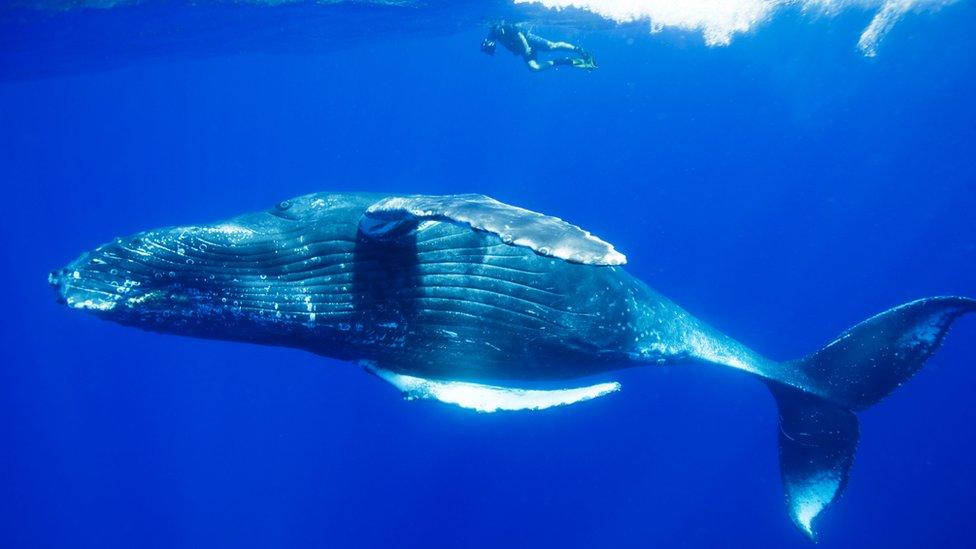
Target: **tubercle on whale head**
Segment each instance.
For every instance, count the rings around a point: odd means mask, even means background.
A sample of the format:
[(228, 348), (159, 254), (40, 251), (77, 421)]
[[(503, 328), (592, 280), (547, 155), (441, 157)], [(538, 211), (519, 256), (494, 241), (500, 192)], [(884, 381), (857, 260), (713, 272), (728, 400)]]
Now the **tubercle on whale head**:
[(126, 247), (132, 248), (137, 240), (117, 239), (111, 243), (103, 245), (92, 251), (84, 253), (80, 257), (63, 268), (51, 272), (48, 277), (48, 282), (56, 291), (58, 302), (74, 309), (83, 310), (104, 316), (110, 316), (118, 308), (128, 303), (137, 303), (149, 299), (155, 292), (151, 287), (152, 278), (146, 273), (135, 272), (122, 266), (125, 261), (119, 252)]
[(224, 222), (195, 226), (172, 227), (147, 231), (125, 238), (118, 238), (82, 255), (65, 267), (52, 272), (48, 278), (57, 293), (58, 301), (72, 308), (92, 313), (99, 317), (156, 331), (221, 338), (235, 326), (262, 324), (264, 329), (254, 331), (260, 338), (295, 330), (297, 325), (307, 325), (314, 314), (303, 295), (302, 276), (289, 277), (290, 271), (300, 271), (316, 260), (302, 243), (305, 236), (302, 225), (276, 217), (273, 211), (242, 216)]

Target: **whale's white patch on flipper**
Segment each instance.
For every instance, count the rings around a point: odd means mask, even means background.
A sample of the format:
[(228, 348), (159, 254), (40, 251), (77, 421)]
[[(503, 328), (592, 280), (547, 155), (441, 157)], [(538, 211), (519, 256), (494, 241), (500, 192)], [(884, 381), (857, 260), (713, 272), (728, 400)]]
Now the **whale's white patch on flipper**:
[(506, 244), (530, 248), (541, 255), (587, 265), (623, 265), (627, 259), (611, 245), (580, 228), (560, 219), (503, 203), (483, 195), (467, 194), (463, 195), (388, 197), (367, 208), (359, 225), (363, 234), (377, 238), (400, 233), (420, 220), (449, 221), (468, 225), (474, 229), (498, 235)]
[(390, 383), (400, 390), (408, 400), (421, 399), (431, 399), (486, 413), (499, 411), (538, 410), (590, 400), (620, 390), (620, 385), (616, 382), (611, 382), (576, 388), (549, 390), (544, 390), (513, 388), (458, 381), (426, 379), (397, 373), (367, 365), (367, 370)]

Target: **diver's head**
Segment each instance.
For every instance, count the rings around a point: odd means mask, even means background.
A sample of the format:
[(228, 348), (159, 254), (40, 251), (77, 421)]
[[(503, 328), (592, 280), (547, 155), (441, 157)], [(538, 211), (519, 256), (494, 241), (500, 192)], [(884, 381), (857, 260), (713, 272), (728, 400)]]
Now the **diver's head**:
[(495, 41), (489, 38), (487, 38), (482, 41), (481, 46), (481, 51), (486, 54), (490, 55), (494, 55), (496, 49), (496, 45)]

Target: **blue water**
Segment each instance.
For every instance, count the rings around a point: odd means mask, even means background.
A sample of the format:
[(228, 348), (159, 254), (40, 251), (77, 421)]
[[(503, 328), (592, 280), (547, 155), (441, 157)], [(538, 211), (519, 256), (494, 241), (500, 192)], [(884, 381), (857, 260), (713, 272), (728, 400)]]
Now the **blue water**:
[[(615, 244), (629, 259), (628, 270), (706, 321), (768, 356), (783, 360), (805, 355), (865, 317), (914, 298), (945, 294), (976, 296), (976, 36), (976, 6), (967, 2), (901, 20), (870, 59), (853, 46), (870, 15), (856, 11), (826, 19), (786, 13), (723, 47), (708, 47), (694, 34), (614, 25), (594, 17), (507, 6), (502, 2), (437, 3), (409, 10), (378, 6), (205, 6), (153, 4), (98, 11), (45, 12), (0, 9), (0, 179), (3, 183), (0, 360), (0, 547), (811, 547), (786, 514), (779, 480), (775, 406), (765, 387), (742, 373), (718, 368), (631, 369), (614, 374), (624, 390), (593, 402), (539, 412), (479, 414), (432, 402), (404, 402), (393, 389), (355, 366), (296, 351), (152, 334), (102, 321), (56, 304), (45, 275), (101, 242), (148, 227), (218, 220), (312, 191), (343, 190), (442, 194), (476, 192), (570, 220)], [(976, 318), (963, 318), (922, 373), (882, 403), (861, 414), (861, 442), (847, 492), (819, 521), (822, 547), (972, 547), (976, 440)], [(500, 16), (532, 18), (539, 34), (581, 43), (595, 54), (601, 69), (533, 74), (504, 51), (490, 59), (477, 51), (487, 20)]]

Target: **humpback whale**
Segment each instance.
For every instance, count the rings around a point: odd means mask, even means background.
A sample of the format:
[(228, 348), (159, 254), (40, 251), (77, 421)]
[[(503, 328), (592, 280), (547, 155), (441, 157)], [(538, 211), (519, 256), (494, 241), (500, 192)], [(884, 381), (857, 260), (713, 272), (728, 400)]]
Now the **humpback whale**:
[[(815, 519), (840, 496), (847, 482), (859, 437), (857, 412), (872, 406), (914, 375), (938, 348), (955, 319), (976, 310), (976, 300), (951, 296), (925, 298), (896, 307), (863, 321), (807, 357), (785, 362), (768, 359), (696, 318), (622, 269), (627, 259), (609, 243), (561, 219), (511, 206), (481, 195), (424, 196), (353, 193), (316, 193), (284, 201), (267, 211), (243, 215), (218, 223), (155, 229), (112, 241), (84, 254), (48, 277), (63, 304), (116, 322), (158, 332), (299, 348), (359, 365), (400, 390), (407, 399), (433, 399), (485, 412), (541, 409), (580, 402), (613, 393), (620, 386), (614, 381), (582, 386), (571, 380), (636, 366), (715, 365), (736, 369), (767, 384), (778, 406), (781, 477), (789, 516), (806, 535), (815, 540)], [(541, 389), (531, 382), (544, 380), (560, 388)]]

